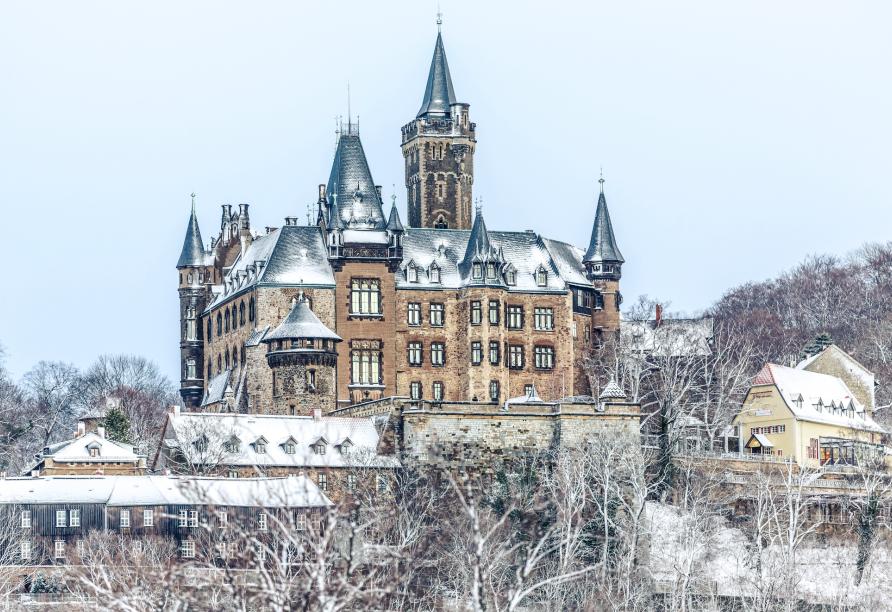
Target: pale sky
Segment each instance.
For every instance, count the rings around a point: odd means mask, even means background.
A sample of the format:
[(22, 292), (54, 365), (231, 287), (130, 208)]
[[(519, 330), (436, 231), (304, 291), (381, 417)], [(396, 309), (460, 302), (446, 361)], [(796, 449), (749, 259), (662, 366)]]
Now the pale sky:
[[(194, 190), (205, 241), (217, 231), (221, 203), (249, 202), (254, 227), (280, 226), (285, 215), (304, 215), (330, 170), (336, 114), (346, 114), (346, 82), (374, 177), (389, 201), (393, 183), (406, 220), (400, 129), (418, 111), (436, 34), (436, 1), (340, 2), (121, 2), (4, 0), (0, 7), (0, 187), (5, 265), (0, 302), (0, 339), (16, 377), (41, 359), (63, 360), (84, 367), (101, 353), (139, 353), (156, 361), (173, 381), (178, 379), (176, 266)], [(867, 241), (888, 241), (892, 216), (892, 39), (890, 2), (768, 1), (493, 2), (442, 0), (444, 42), (457, 95), (478, 125), (475, 184), (490, 229), (535, 231), (585, 247), (595, 210), (599, 167), (604, 166), (608, 203), (626, 263), (621, 287), (628, 303), (644, 292), (691, 313), (707, 307), (732, 285), (772, 277), (814, 251), (844, 254)]]

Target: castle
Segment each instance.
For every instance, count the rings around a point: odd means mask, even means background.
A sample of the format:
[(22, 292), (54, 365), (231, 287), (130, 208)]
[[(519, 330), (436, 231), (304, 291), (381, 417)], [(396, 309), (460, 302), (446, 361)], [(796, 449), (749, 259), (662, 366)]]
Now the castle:
[(251, 226), (248, 204), (223, 205), (219, 233), (206, 249), (193, 204), (182, 251), (177, 263), (180, 310), (181, 393), (186, 409), (297, 415), (310, 415), (314, 406), (330, 409), (395, 396), (439, 402), (499, 402), (533, 392), (547, 401), (591, 393), (580, 359), (594, 340), (619, 329), (620, 281), (623, 259), (614, 236), (601, 179), (590, 242), (586, 250), (527, 231), (490, 231), (479, 208), (471, 215), (477, 126), (470, 120), (468, 104), (456, 101), (442, 37), (438, 32), (421, 108), (401, 130), (408, 212), (407, 225), (403, 225), (394, 200), (386, 216), (380, 187), (374, 183), (356, 125), (349, 121), (341, 128), (328, 182), (319, 185), (316, 225), (301, 225), (295, 217), (286, 217), (283, 226), (256, 233)]

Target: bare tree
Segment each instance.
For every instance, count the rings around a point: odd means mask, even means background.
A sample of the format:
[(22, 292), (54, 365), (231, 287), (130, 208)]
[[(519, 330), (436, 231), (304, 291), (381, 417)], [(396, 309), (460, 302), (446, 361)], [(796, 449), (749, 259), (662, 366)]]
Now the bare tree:
[(24, 376), (23, 382), (30, 401), (33, 416), (31, 424), (37, 436), (35, 442), (41, 447), (55, 441), (63, 440), (73, 435), (77, 418), (81, 415), (80, 397), (82, 389), (82, 382), (79, 371), (72, 365), (60, 362), (41, 361)]

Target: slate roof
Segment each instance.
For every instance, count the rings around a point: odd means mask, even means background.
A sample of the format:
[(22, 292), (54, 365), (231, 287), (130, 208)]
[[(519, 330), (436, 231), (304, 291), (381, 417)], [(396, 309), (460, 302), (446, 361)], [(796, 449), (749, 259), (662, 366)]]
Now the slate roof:
[(359, 135), (354, 126), (348, 124), (347, 131), (340, 134), (327, 186), (329, 197), (329, 222), (332, 226), (351, 229), (384, 229), (386, 224), (380, 199), (375, 186)]
[[(842, 379), (828, 375), (769, 363), (765, 365), (753, 380), (753, 386), (766, 385), (774, 385), (782, 397), (789, 410), (799, 419), (843, 427), (880, 433), (885, 433), (884, 429), (870, 416)], [(851, 408), (855, 416), (849, 416)]]
[(448, 115), (450, 111), (450, 106), (456, 102), (453, 86), (444, 47), (441, 33), (438, 32), (424, 95), (422, 105), (417, 115), (418, 119), (429, 114), (440, 115)]
[(268, 342), (275, 340), (308, 338), (315, 339), (330, 339), (340, 341), (341, 337), (326, 327), (310, 308), (307, 300), (302, 297), (295, 300), (289, 313), (278, 327), (267, 334), (263, 341)]
[(589, 262), (614, 262), (623, 263), (624, 259), (617, 245), (610, 218), (603, 189), (599, 196), (592, 232), (588, 249), (582, 261)]
[(204, 406), (222, 401), (227, 387), (228, 387), (232, 371), (231, 369), (227, 369), (212, 377), (208, 382), (206, 392), (200, 406)]
[(598, 398), (602, 400), (609, 399), (625, 399), (626, 395), (625, 393), (615, 380), (611, 380), (605, 388), (604, 388)]
[(386, 229), (391, 232), (401, 232), (405, 229), (400, 219), (395, 200), (392, 204), (387, 224)]
[(205, 251), (194, 206), (193, 205), (181, 253), (176, 266), (178, 268), (193, 266), (202, 266), (207, 264), (208, 255)]
[[(201, 413), (168, 414), (167, 434), (163, 443), (188, 453), (199, 435), (204, 435), (214, 444), (223, 445), (233, 437), (239, 441), (239, 451), (234, 453), (223, 450), (213, 455), (222, 457), (219, 462), (226, 465), (269, 467), (398, 467), (396, 457), (376, 454), (379, 435), (372, 418), (362, 418), (323, 416), (317, 419), (313, 417), (245, 414)], [(327, 442), (326, 454), (316, 454), (311, 446), (322, 438)], [(265, 453), (257, 453), (253, 444), (262, 437), (268, 441)], [(287, 454), (283, 445), (292, 438), (296, 446), (294, 454)], [(352, 445), (348, 452), (343, 451), (338, 447), (347, 439)]]
[(330, 506), (331, 502), (310, 479), (304, 476), (292, 476), (280, 478), (228, 478), (164, 476), (59, 476), (32, 478), (7, 478), (0, 481), (0, 504), (98, 503), (110, 506), (205, 505), (253, 507), (261, 506), (271, 508), (279, 507), (298, 508)]
[[(230, 299), (259, 285), (280, 286), (334, 287), (334, 276), (328, 260), (327, 249), (319, 229), (315, 226), (287, 225), (257, 238), (235, 261), (226, 277), (229, 283), (215, 287), (218, 293), (207, 310), (214, 308)], [(258, 273), (255, 266), (258, 261), (263, 262), (263, 267)]]

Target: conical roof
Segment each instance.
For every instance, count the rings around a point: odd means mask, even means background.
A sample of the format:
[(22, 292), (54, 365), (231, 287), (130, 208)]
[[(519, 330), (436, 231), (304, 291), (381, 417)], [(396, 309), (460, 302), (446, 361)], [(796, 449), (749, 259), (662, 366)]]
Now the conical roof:
[[(492, 242), (483, 217), (482, 211), (478, 206), (464, 256), (459, 264), (459, 268), (463, 276), (467, 277), (474, 262), (481, 263), (494, 262), (499, 264), (504, 263), (504, 259), (500, 251), (493, 246)], [(497, 280), (501, 283), (501, 274)], [(490, 283), (494, 280), (490, 278)]]
[(396, 206), (396, 202), (394, 201), (391, 208), (386, 228), (388, 231), (395, 232), (400, 232), (404, 231), (404, 227), (400, 219), (398, 211)]
[(602, 189), (599, 197), (589, 246), (582, 262), (600, 262), (605, 261), (623, 263), (624, 259), (617, 245), (610, 218), (605, 196)]
[(328, 339), (340, 341), (340, 337), (323, 324), (317, 316), (312, 312), (306, 299), (302, 296), (294, 301), (291, 311), (278, 327), (265, 336), (263, 341), (268, 342), (273, 340), (292, 339)]
[(615, 380), (611, 380), (605, 388), (604, 388), (599, 396), (599, 400), (616, 399), (626, 399), (626, 395), (625, 393)]
[(194, 205), (193, 205), (182, 249), (176, 268), (205, 265), (205, 253), (199, 226)]
[(327, 187), (327, 193), (331, 194), (329, 205), (329, 227), (340, 227), (360, 229), (385, 229), (385, 222), (381, 202), (372, 177), (359, 135), (355, 130), (355, 126), (348, 125), (347, 130), (340, 135)]
[(441, 34), (438, 32), (423, 101), (417, 116), (419, 118), (430, 114), (439, 115), (448, 115), (450, 111), (450, 106), (456, 102), (453, 86)]

